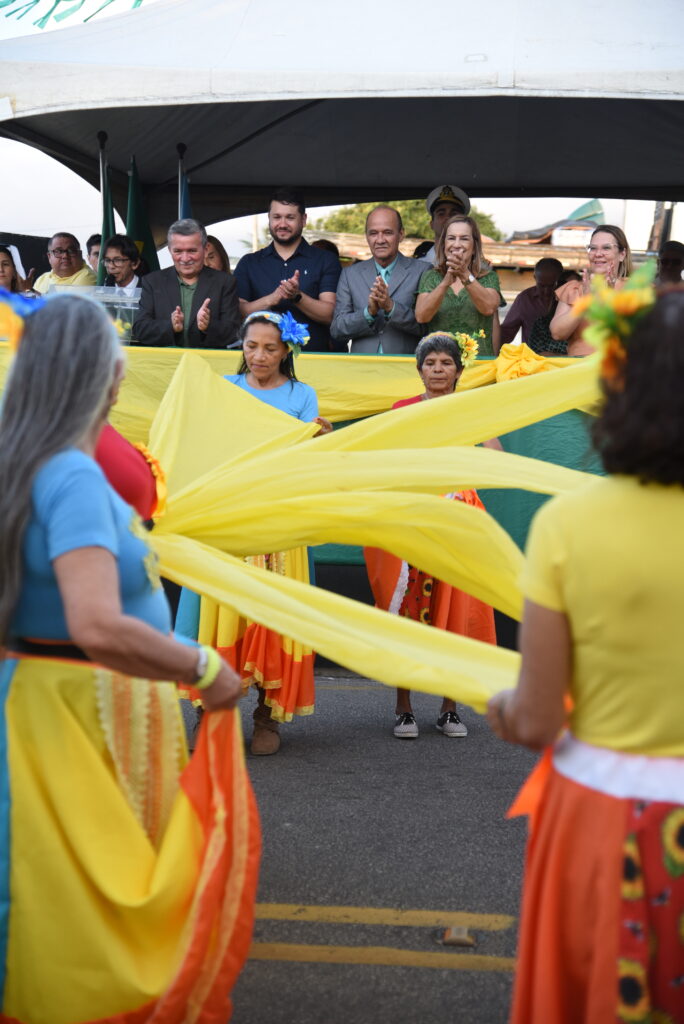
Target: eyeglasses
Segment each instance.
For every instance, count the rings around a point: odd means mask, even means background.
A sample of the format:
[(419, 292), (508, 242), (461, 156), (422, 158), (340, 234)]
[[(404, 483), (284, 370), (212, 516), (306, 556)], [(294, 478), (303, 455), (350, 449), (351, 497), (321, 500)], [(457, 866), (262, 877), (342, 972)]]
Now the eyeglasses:
[(600, 247), (591, 245), (587, 246), (587, 251), (590, 255), (594, 255), (600, 253), (609, 253), (612, 251), (618, 251), (618, 246), (614, 244), (610, 245), (600, 246)]
[(64, 256), (76, 256), (80, 254), (80, 249), (72, 248), (63, 249), (61, 248), (55, 248), (51, 250), (48, 250), (48, 254), (59, 257)]
[(103, 263), (105, 264), (114, 266), (119, 267), (124, 265), (125, 263), (130, 262), (130, 258), (125, 258), (119, 257), (113, 258), (103, 257)]

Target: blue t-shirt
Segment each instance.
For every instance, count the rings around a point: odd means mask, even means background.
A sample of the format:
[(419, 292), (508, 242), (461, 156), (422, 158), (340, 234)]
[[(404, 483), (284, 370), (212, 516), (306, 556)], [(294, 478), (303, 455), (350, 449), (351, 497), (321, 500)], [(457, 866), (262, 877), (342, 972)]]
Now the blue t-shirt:
[[(302, 238), (296, 250), (285, 262), (275, 249), (273, 243), (255, 253), (248, 253), (241, 258), (234, 271), (239, 297), (250, 303), (272, 293), (283, 279), (290, 279), (298, 269), (300, 291), (318, 300), (320, 293), (335, 293), (341, 272), (340, 262), (333, 253), (313, 246)], [(294, 303), (284, 301), (272, 308), (276, 312), (290, 312), (297, 321), (308, 324), (310, 339), (305, 351), (331, 351), (329, 325), (318, 323), (307, 316)]]
[(59, 555), (85, 547), (102, 547), (117, 558), (120, 586), (120, 597), (123, 611), (166, 633), (170, 631), (170, 611), (160, 582), (155, 555), (148, 542), (147, 533), (138, 514), (111, 488), (97, 463), (80, 450), (68, 449), (54, 456), (37, 471), (32, 490), (32, 511), (23, 542), (23, 576), (19, 598), (11, 624), (11, 633), (17, 637), (69, 641), (62, 602), (52, 563)]
[(294, 417), (305, 422), (310, 422), (318, 416), (318, 405), (316, 393), (312, 387), (300, 381), (289, 381), (273, 389), (255, 389), (247, 383), (246, 374), (238, 375), (225, 375), (225, 379), (241, 388), (257, 399)]

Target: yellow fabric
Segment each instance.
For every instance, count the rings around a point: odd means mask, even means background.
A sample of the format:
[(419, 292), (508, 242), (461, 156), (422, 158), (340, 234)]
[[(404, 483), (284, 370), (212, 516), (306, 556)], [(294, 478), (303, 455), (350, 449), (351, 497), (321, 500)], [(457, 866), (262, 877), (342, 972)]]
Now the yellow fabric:
[(84, 264), (76, 273), (67, 277), (59, 277), (53, 271), (47, 272), (42, 275), (35, 281), (34, 290), (42, 294), (46, 294), (52, 285), (63, 287), (94, 286), (97, 280), (96, 276), (90, 267)]
[(235, 460), (248, 453), (252, 456), (264, 446), (271, 451), (311, 437), (320, 429), (317, 424), (303, 423), (261, 402), (213, 372), (208, 362), (193, 353), (187, 353), (183, 357), (165, 393), (151, 427), (149, 447), (166, 471), (168, 493), (176, 493), (189, 483), (227, 460)]
[(506, 344), (501, 347), (499, 355), (496, 361), (496, 378), (497, 382), (515, 379), (531, 375), (538, 372), (544, 372), (553, 368), (551, 361), (537, 354), (524, 343), (518, 345)]
[(641, 485), (633, 478), (599, 478), (583, 489), (546, 504), (535, 518), (529, 540), (527, 565), (522, 580), (525, 596), (536, 603), (569, 616), (573, 641), (573, 674), (572, 693), (575, 703), (570, 728), (578, 738), (590, 744), (656, 756), (683, 756), (682, 713), (682, 666), (684, 662), (684, 635), (681, 624), (681, 611), (684, 606), (684, 488)]
[[(227, 562), (192, 544), (192, 538), (237, 557), (331, 541), (378, 545), (519, 618), (522, 601), (517, 581), (523, 557), (508, 535), (487, 514), (459, 503), (445, 502), (438, 494), (460, 488), (486, 486), (523, 487), (550, 493), (575, 489), (587, 480), (584, 474), (486, 449), (454, 448), (458, 441), (469, 445), (493, 434), (491, 418), (499, 428), (571, 407), (579, 395), (584, 401), (595, 389), (594, 376), (584, 363), (546, 377), (547, 390), (540, 389), (538, 379), (521, 380), (410, 407), (299, 444), (288, 443), (292, 421), (277, 410), (267, 411), (277, 430), (272, 441), (217, 465), (232, 443), (254, 435), (265, 406), (248, 395), (242, 396), (239, 431), (212, 430), (194, 390), (182, 378), (200, 372), (195, 355), (184, 360), (173, 383), (173, 429), (191, 451), (202, 451), (203, 466), (215, 461), (215, 468), (187, 483), (179, 492), (171, 488), (167, 513), (152, 534), (165, 574), (245, 616), (349, 666), (395, 686), (397, 677), (406, 678), (406, 649), (397, 649), (396, 635), (416, 624), (397, 619), (387, 625), (383, 614), (318, 590), (306, 591), (297, 631), (293, 631), (291, 612), (284, 617), (279, 588), (292, 583), (232, 559)], [(490, 653), (483, 644), (478, 688), (474, 682), (475, 644), (465, 661), (452, 659), (436, 672), (430, 669), (436, 692), (456, 693), (458, 699), (481, 708), (491, 690)], [(404, 640), (416, 667), (434, 649), (434, 635), (417, 633)], [(173, 461), (180, 446), (168, 444), (161, 429), (157, 436), (170, 479), (178, 479)], [(364, 631), (363, 656), (351, 656), (350, 632), (342, 617)], [(330, 609), (325, 631), (313, 624), (311, 609)], [(248, 597), (254, 574), (260, 575), (259, 600)], [(186, 476), (204, 467), (188, 463)], [(499, 391), (501, 409), (490, 399)], [(453, 447), (429, 450), (436, 442)], [(367, 648), (371, 640), (375, 650), (372, 659)], [(230, 641), (234, 631), (229, 629), (223, 635)], [(401, 449), (412, 440), (414, 450)]]
[(457, 699), (483, 712), (488, 696), (514, 683), (520, 662), (516, 653), (424, 626), (317, 588), (248, 565), (237, 559), (183, 537), (157, 535), (153, 541), (170, 578), (218, 601), (239, 608), (243, 614), (338, 661), (353, 670), (395, 686), (399, 677), (408, 688)]
[[(416, 394), (420, 386), (413, 357), (304, 354), (297, 359), (297, 376), (317, 391), (320, 414), (334, 422), (358, 419), (390, 410), (395, 402)], [(188, 352), (178, 348), (148, 348), (135, 346), (127, 348), (127, 369), (117, 405), (112, 412), (111, 422), (128, 440), (148, 443), (151, 424), (178, 365)], [(496, 382), (497, 360), (482, 360), (463, 372), (456, 394), (467, 392)], [(192, 352), (194, 358), (201, 359), (220, 376), (237, 372), (240, 358), (239, 351), (203, 351)], [(10, 356), (9, 349), (0, 337), (0, 389), (3, 385)], [(574, 366), (578, 360), (564, 359), (547, 359), (547, 365), (556, 368)], [(159, 453), (149, 444), (156, 457)], [(581, 399), (577, 404), (587, 404)]]
[[(140, 1006), (164, 992), (174, 974), (195, 885), (203, 838), (193, 809), (182, 791), (177, 793), (159, 850), (155, 850), (120, 788), (106, 746), (97, 711), (92, 666), (23, 658), (17, 667), (6, 706), (10, 774), (12, 781), (11, 828), (13, 846), (7, 982), (4, 994), (4, 1011), (8, 1016), (36, 1024), (66, 1024), (94, 1020)], [(78, 983), (65, 984), (66, 964), (82, 966)], [(100, 936), (107, 949), (93, 943), (93, 936)]]

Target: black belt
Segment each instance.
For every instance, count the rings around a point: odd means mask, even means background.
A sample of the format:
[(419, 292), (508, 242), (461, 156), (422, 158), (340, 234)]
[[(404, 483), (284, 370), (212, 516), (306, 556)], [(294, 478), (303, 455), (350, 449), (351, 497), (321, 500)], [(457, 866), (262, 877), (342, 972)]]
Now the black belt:
[(13, 637), (7, 643), (8, 654), (13, 652), (39, 657), (86, 661), (90, 660), (83, 650), (75, 645), (68, 642), (51, 641), (41, 642), (23, 638)]

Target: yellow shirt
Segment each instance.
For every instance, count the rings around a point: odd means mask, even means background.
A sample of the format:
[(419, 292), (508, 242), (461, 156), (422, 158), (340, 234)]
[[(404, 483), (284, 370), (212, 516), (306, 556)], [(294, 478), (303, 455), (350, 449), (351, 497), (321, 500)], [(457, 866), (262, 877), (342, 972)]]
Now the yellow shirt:
[(97, 279), (95, 274), (89, 266), (85, 265), (74, 274), (68, 277), (59, 277), (52, 271), (45, 273), (38, 278), (34, 285), (34, 290), (43, 294), (47, 293), (51, 285), (68, 286), (91, 286), (96, 284)]
[(571, 691), (576, 705), (569, 726), (578, 740), (626, 752), (662, 756), (684, 756), (684, 487), (640, 484), (634, 477), (600, 478), (582, 490), (551, 500), (536, 515), (528, 542), (527, 561), (521, 583), (526, 597), (541, 606), (565, 613), (570, 621), (573, 645), (573, 679)]

